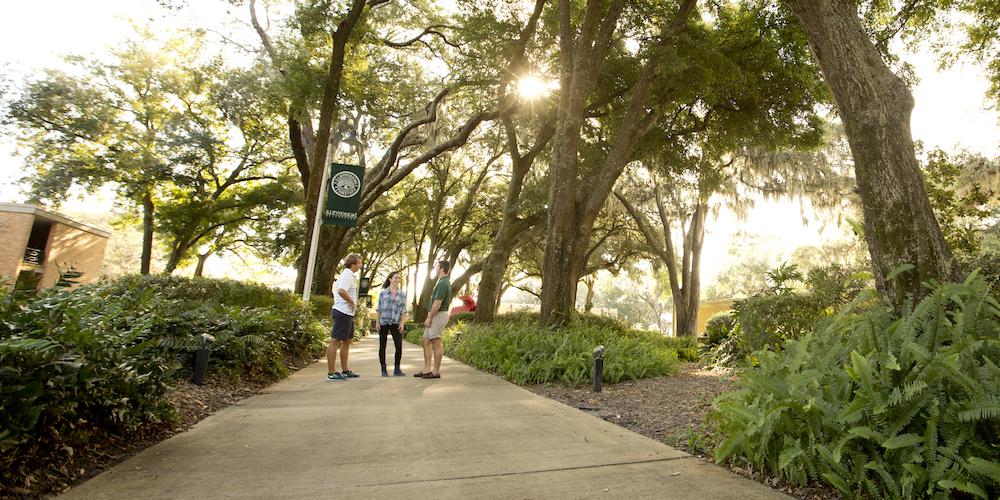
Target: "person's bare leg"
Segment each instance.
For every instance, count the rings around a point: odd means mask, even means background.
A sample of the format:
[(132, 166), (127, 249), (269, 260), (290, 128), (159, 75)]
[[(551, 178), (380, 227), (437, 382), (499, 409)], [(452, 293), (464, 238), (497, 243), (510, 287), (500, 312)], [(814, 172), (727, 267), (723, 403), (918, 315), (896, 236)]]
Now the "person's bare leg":
[(342, 372), (349, 371), (348, 363), (350, 347), (353, 339), (348, 339), (341, 341), (340, 355), (340, 359), (342, 368)]
[(328, 373), (332, 373), (336, 372), (336, 360), (338, 348), (340, 347), (340, 341), (335, 339), (330, 339), (327, 355), (328, 357)]
[(434, 368), (433, 373), (436, 375), (440, 375), (440, 368), (442, 360), (443, 354), (443, 342), (442, 338), (437, 338), (430, 341), (433, 349), (434, 363)]
[(422, 344), (424, 357), (424, 367), (421, 373), (431, 373), (432, 369), (432, 341), (424, 337)]

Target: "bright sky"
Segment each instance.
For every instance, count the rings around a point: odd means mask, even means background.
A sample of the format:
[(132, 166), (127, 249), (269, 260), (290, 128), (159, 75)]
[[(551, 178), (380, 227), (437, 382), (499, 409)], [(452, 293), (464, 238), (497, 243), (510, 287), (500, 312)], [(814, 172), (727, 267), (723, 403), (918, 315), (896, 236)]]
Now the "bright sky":
[[(39, 0), (32, 2), (4, 2), (4, 29), (0, 31), (0, 78), (16, 81), (42, 68), (61, 65), (61, 55), (69, 52), (84, 55), (99, 55), (109, 46), (128, 36), (132, 30), (130, 20), (163, 22), (161, 17), (168, 12), (152, 0)], [(928, 53), (917, 53), (905, 57), (914, 66), (921, 81), (914, 90), (916, 101), (912, 125), (914, 138), (923, 141), (930, 147), (939, 146), (945, 149), (963, 148), (995, 156), (1000, 152), (998, 114), (984, 99), (988, 84), (983, 77), (981, 69), (972, 65), (959, 65), (940, 72), (934, 57)], [(711, 283), (718, 272), (730, 265), (728, 254), (730, 237), (739, 228), (779, 241), (791, 251), (798, 246), (819, 244), (823, 239), (837, 238), (841, 231), (831, 227), (821, 232), (818, 222), (804, 226), (798, 205), (787, 202), (769, 201), (759, 203), (744, 222), (737, 221), (731, 214), (725, 213), (707, 231), (703, 261), (704, 283)], [(22, 165), (9, 138), (0, 136), (0, 202), (23, 201), (13, 181), (22, 176)], [(173, 18), (165, 26), (209, 26), (226, 20), (227, 2), (200, 0), (189, 4), (198, 6), (197, 16), (191, 8), (170, 14)], [(93, 206), (93, 202), (70, 201), (60, 209), (70, 215)]]

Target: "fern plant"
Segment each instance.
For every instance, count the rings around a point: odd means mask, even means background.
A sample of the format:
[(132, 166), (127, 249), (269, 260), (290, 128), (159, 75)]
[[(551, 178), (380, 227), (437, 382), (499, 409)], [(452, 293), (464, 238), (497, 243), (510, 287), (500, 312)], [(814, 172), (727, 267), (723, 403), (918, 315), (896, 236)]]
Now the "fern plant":
[(741, 462), (801, 484), (822, 480), (848, 496), (884, 498), (945, 497), (959, 492), (981, 498), (996, 498), (1000, 490), (1000, 308), (982, 278), (974, 273), (963, 283), (936, 285), (927, 297), (898, 316), (889, 307), (874, 307), (858, 313), (856, 305), (871, 298), (867, 292), (804, 338), (786, 342), (781, 352), (757, 352), (758, 365), (742, 371), (738, 390), (716, 400), (714, 417), (724, 438), (716, 450), (716, 459)]

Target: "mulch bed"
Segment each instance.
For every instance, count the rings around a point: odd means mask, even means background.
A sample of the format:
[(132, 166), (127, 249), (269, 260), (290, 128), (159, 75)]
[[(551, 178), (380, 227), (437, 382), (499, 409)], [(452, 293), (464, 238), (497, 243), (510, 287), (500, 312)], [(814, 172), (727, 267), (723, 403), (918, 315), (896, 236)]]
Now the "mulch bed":
[[(186, 430), (213, 413), (257, 393), (271, 382), (236, 380), (222, 376), (209, 375), (202, 387), (182, 381), (168, 394), (167, 398), (178, 412), (178, 421), (151, 426), (126, 435), (95, 433), (87, 447), (73, 450), (56, 450), (47, 457), (39, 457), (39, 462), (47, 462), (25, 477), (6, 478), (0, 486), (0, 498), (36, 498), (60, 493), (114, 466), (148, 447)], [(295, 371), (298, 367), (292, 366), (289, 371)]]
[[(708, 370), (697, 363), (682, 363), (674, 376), (645, 379), (604, 386), (601, 393), (593, 393), (590, 387), (570, 387), (559, 384), (528, 386), (529, 390), (586, 412), (650, 438), (681, 449), (706, 461), (713, 460), (710, 453), (712, 428), (706, 420), (714, 397), (733, 389), (734, 380), (730, 372), (723, 370)], [(728, 464), (728, 469), (800, 499), (823, 500), (840, 498), (832, 489), (820, 487), (798, 487), (744, 468)]]

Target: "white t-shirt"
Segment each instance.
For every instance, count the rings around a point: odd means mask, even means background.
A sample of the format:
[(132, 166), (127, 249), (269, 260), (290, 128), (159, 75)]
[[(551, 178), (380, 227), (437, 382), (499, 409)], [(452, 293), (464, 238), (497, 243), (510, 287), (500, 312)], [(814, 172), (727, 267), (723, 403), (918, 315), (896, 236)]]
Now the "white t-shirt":
[(338, 290), (343, 288), (357, 305), (358, 295), (358, 288), (356, 275), (350, 268), (345, 268), (333, 287), (334, 302), (333, 309), (351, 316), (355, 316), (355, 310), (340, 294)]

